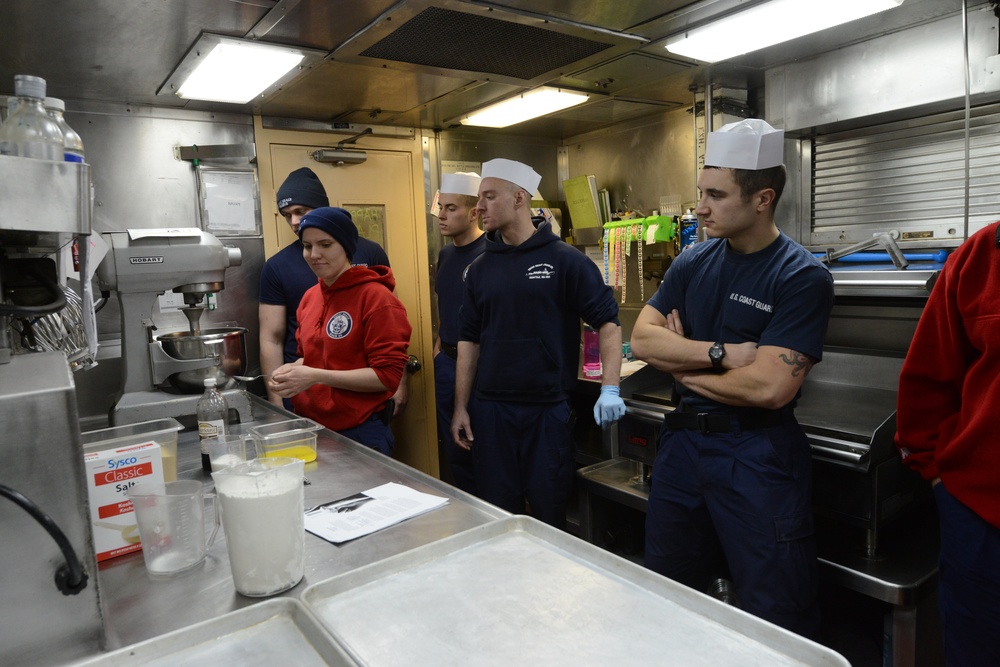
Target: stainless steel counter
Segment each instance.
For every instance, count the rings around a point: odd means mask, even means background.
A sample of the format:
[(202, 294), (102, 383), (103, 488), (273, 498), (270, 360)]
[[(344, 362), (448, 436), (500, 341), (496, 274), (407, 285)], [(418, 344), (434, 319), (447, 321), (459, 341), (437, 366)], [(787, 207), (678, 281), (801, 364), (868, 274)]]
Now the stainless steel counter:
[[(390, 482), (398, 482), (422, 492), (449, 497), (449, 502), (444, 507), (372, 534), (338, 546), (307, 533), (305, 539), (305, 575), (300, 584), (281, 595), (298, 598), (308, 586), (331, 577), (506, 516), (506, 512), (431, 477), (328, 430), (318, 431), (318, 460), (305, 466), (305, 503), (307, 507)], [(109, 650), (119, 648), (262, 601), (237, 594), (233, 586), (224, 535), (221, 530), (204, 563), (193, 570), (165, 579), (155, 579), (147, 573), (140, 551), (100, 563), (98, 577)], [(211, 476), (201, 470), (197, 432), (181, 432), (178, 444), (178, 478), (203, 480), (207, 490), (215, 488)], [(232, 431), (240, 434), (259, 424), (295, 417), (255, 396), (251, 397), (254, 422), (233, 425)]]
[[(917, 663), (917, 611), (924, 610), (936, 593), (938, 538), (934, 515), (918, 515), (909, 521), (902, 521), (886, 533), (885, 548), (877, 559), (866, 558), (856, 535), (853, 540), (829, 522), (817, 524), (817, 543), (821, 577), (835, 584), (892, 605), (893, 643), (893, 666), (911, 666)], [(648, 500), (649, 487), (638, 479), (636, 462), (622, 456), (577, 470), (582, 489), (580, 527), (581, 537), (593, 541), (605, 524), (601, 504), (608, 502), (626, 506), (645, 513)]]

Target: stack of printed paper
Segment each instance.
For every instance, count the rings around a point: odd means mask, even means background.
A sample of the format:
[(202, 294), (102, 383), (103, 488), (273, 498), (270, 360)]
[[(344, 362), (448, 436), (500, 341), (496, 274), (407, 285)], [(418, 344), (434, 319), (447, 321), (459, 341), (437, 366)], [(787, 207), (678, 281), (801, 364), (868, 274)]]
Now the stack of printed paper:
[(388, 483), (378, 487), (308, 509), (305, 513), (305, 529), (317, 536), (334, 543), (342, 543), (374, 532), (447, 504), (447, 498), (426, 494), (397, 483)]

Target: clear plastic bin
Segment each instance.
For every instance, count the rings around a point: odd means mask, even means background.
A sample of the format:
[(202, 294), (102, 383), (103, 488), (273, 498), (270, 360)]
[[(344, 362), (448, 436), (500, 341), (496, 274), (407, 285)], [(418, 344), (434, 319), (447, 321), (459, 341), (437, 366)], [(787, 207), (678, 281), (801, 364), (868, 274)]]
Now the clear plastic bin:
[(284, 457), (297, 458), (307, 462), (315, 461), (317, 453), (317, 437), (316, 432), (324, 427), (309, 419), (301, 418), (292, 420), (271, 423), (251, 428), (250, 436), (255, 446), (257, 458)]
[(85, 432), (80, 435), (85, 454), (98, 451), (123, 447), (153, 441), (160, 445), (165, 481), (177, 480), (177, 452), (178, 432), (184, 428), (175, 418), (164, 418), (155, 420)]

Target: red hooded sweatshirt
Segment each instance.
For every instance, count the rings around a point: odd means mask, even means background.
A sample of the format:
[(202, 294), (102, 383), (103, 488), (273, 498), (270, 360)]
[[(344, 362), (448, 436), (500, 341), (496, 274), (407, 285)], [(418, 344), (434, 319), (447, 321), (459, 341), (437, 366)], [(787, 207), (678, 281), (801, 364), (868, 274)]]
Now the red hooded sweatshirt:
[(971, 236), (949, 258), (932, 291), (915, 332), (900, 375), (896, 442), (905, 463), (930, 481), (939, 476), (949, 493), (992, 525), (1000, 528), (1000, 436), (995, 422), (1000, 411), (1000, 251), (995, 242), (998, 224), (994, 223)]
[(404, 306), (392, 292), (395, 283), (391, 270), (384, 266), (363, 267), (356, 266), (347, 270), (330, 287), (320, 281), (305, 293), (297, 309), (299, 354), (306, 366), (331, 370), (350, 370), (371, 367), (388, 390), (381, 392), (357, 392), (316, 384), (291, 399), (295, 413), (314, 420), (336, 432), (357, 426), (364, 422), (390, 398), (398, 387), (405, 367), (411, 329)]

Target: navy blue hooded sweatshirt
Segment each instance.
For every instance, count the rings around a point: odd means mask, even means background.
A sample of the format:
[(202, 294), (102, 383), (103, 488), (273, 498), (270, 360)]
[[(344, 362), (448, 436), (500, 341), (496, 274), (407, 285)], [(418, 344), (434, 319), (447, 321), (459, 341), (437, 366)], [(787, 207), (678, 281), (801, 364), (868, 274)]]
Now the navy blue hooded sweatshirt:
[(459, 340), (480, 344), (475, 392), (478, 398), (505, 402), (544, 403), (565, 400), (577, 376), (579, 360), (580, 319), (596, 329), (608, 322), (618, 323), (618, 307), (611, 288), (605, 284), (597, 266), (580, 251), (565, 243), (554, 234), (549, 223), (539, 218), (533, 220), (537, 231), (521, 245), (511, 246), (500, 241), (496, 232), (487, 232), (485, 253), (470, 265), (466, 278)]

